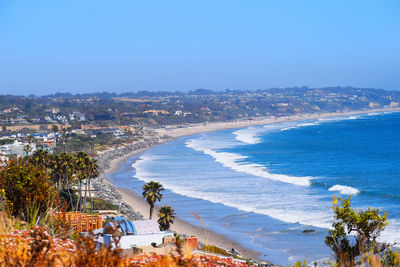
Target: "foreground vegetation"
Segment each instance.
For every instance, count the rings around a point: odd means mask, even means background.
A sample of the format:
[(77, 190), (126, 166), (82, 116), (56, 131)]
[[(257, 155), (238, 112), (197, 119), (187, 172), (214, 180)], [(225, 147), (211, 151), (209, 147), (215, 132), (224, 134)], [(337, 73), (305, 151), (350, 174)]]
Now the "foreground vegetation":
[(213, 256), (208, 256), (192, 255), (189, 250), (184, 251), (184, 249), (179, 243), (176, 252), (167, 256), (153, 254), (149, 255), (142, 255), (130, 257), (123, 257), (121, 249), (112, 249), (109, 247), (96, 249), (93, 239), (89, 237), (80, 237), (75, 239), (70, 239), (63, 236), (56, 237), (50, 235), (48, 231), (43, 227), (39, 227), (35, 226), (29, 229), (19, 230), (11, 230), (14, 226), (5, 220), (3, 216), (0, 220), (1, 225), (0, 246), (0, 266), (112, 266), (116, 267), (135, 266), (216, 266), (247, 266), (246, 263), (235, 261), (229, 258), (220, 258)]

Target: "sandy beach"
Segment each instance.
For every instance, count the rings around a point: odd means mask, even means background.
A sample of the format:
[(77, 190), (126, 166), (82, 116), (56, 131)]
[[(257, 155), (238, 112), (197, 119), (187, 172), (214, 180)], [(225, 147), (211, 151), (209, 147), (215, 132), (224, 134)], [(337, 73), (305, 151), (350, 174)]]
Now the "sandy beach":
[(230, 129), (249, 127), (249, 126), (264, 125), (283, 122), (306, 120), (325, 118), (340, 116), (346, 116), (359, 114), (372, 113), (387, 112), (400, 111), (400, 108), (390, 108), (385, 109), (375, 109), (337, 113), (304, 114), (290, 116), (276, 117), (278, 118), (262, 117), (256, 118), (249, 120), (238, 120), (230, 122), (214, 122), (203, 124), (192, 124), (188, 126), (178, 127), (180, 126), (174, 126), (163, 128), (154, 130), (160, 135), (167, 135), (175, 138), (197, 134), (205, 132), (209, 132)]
[[(221, 122), (193, 125), (182, 127), (172, 127), (157, 129), (155, 131), (159, 136), (167, 135), (172, 138), (160, 141), (159, 145), (176, 138), (207, 132), (229, 129), (239, 128), (251, 126), (269, 124), (282, 122), (303, 120), (325, 118), (339, 116), (345, 116), (365, 113), (369, 113), (393, 111), (399, 111), (400, 109), (373, 109), (375, 110), (358, 111), (342, 113), (330, 113), (307, 115), (300, 115), (276, 118), (262, 118), (251, 120), (247, 120), (231, 122)], [(203, 243), (215, 245), (222, 248), (229, 249), (234, 248), (240, 252), (242, 256), (260, 261), (262, 254), (245, 248), (236, 242), (224, 236), (203, 228), (191, 225), (177, 218), (172, 226), (172, 230), (189, 236), (194, 235)], [(140, 212), (146, 218), (148, 218), (149, 206), (141, 197), (137, 195), (131, 190), (123, 188), (117, 188), (118, 193), (122, 196), (122, 201), (133, 207), (135, 211)], [(105, 171), (106, 174), (117, 171), (122, 163), (128, 158), (138, 154), (142, 153), (147, 149), (141, 149), (115, 159), (110, 162), (110, 168)]]

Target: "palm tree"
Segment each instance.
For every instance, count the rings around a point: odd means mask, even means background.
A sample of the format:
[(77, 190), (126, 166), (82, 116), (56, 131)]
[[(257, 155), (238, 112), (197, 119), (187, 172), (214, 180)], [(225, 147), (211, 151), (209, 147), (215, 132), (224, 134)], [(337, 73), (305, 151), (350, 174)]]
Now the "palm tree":
[(73, 190), (71, 193), (71, 186), (74, 181), (74, 176), (76, 171), (73, 159), (71, 155), (67, 153), (63, 152), (61, 154), (57, 154), (51, 155), (46, 152), (48, 151), (40, 150), (35, 152), (32, 163), (37, 164), (42, 164), (46, 166), (51, 176), (56, 190), (59, 191), (59, 194), (63, 194), (63, 192), (67, 192), (69, 198), (68, 205), (72, 211), (74, 206), (73, 195)]
[(75, 166), (74, 163), (74, 159), (72, 155), (68, 153), (64, 152), (62, 152), (62, 153), (58, 155), (59, 159), (59, 165), (61, 176), (60, 180), (63, 186), (63, 188), (69, 188), (71, 183), (73, 182), (73, 176), (76, 172)]
[(71, 193), (71, 188), (73, 183), (75, 179), (76, 174), (78, 170), (76, 168), (73, 156), (72, 155), (68, 153), (62, 152), (59, 157), (59, 161), (60, 181), (63, 189), (67, 189), (70, 200), (70, 206), (72, 211), (74, 205), (73, 200), (74, 199), (73, 194), (75, 194), (73, 189)]
[(48, 168), (50, 163), (50, 155), (47, 150), (39, 149), (35, 151), (30, 159), (31, 163), (35, 164), (37, 166), (43, 166), (46, 168)]
[[(91, 193), (91, 179), (92, 179), (96, 178), (99, 174), (99, 168), (97, 164), (97, 160), (92, 158), (91, 158), (89, 163), (88, 170), (88, 181), (87, 185), (89, 189), (89, 195), (91, 206), (91, 211), (93, 214), (93, 201)], [(85, 194), (85, 203), (86, 201), (86, 192)]]
[(71, 132), (72, 131), (71, 127), (67, 127), (69, 128), (62, 128), (61, 131), (61, 138), (63, 145), (63, 151), (66, 152), (66, 144), (67, 134)]
[(29, 158), (28, 156), (28, 162), (36, 166), (40, 166), (44, 168), (47, 174), (51, 174), (53, 172), (52, 169), (52, 155), (49, 154), (48, 151), (44, 150), (40, 148), (41, 149), (36, 150)]
[(54, 135), (59, 131), (59, 127), (55, 124), (53, 125), (52, 126), (52, 130), (54, 134)]
[(146, 198), (146, 201), (149, 203), (150, 207), (150, 212), (149, 219), (152, 219), (152, 215), (154, 207), (154, 205), (157, 200), (160, 201), (161, 201), (162, 197), (161, 191), (165, 190), (164, 189), (160, 183), (152, 181), (150, 181), (150, 182), (144, 185), (143, 188), (143, 192), (142, 194), (143, 198)]
[[(74, 163), (76, 172), (76, 176), (79, 186), (79, 196), (78, 203), (76, 209), (77, 210), (81, 211), (82, 201), (82, 184), (83, 180), (87, 179), (89, 175), (88, 167), (90, 163), (90, 158), (87, 153), (80, 151), (74, 155)], [(87, 182), (86, 184), (86, 189), (87, 191)], [(85, 209), (86, 207), (86, 202), (85, 204)], [(86, 195), (86, 191), (85, 192)]]
[(174, 210), (169, 206), (162, 206), (159, 210), (158, 216), (159, 216), (158, 222), (159, 224), (160, 230), (164, 231), (169, 230), (170, 226), (174, 221), (175, 216), (176, 214)]

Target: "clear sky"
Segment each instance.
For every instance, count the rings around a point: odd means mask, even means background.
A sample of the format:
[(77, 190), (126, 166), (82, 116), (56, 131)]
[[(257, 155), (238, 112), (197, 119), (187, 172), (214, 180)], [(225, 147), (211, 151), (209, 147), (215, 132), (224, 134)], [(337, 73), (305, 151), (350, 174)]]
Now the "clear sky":
[(82, 92), (109, 91), (121, 92), (141, 90), (188, 90), (202, 88), (218, 90), (228, 89), (255, 89), (306, 85), (311, 87), (342, 86), (369, 87), (400, 90), (400, 0), (259, 0), (225, 0), (178, 1), (88, 0), (0, 0), (0, 93), (23, 94), (46, 94), (58, 91), (75, 93)]

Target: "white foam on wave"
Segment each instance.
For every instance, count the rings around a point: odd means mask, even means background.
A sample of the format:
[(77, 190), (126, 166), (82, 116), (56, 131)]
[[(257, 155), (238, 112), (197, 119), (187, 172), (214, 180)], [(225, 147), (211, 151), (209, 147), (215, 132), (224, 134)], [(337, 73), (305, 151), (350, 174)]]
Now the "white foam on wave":
[[(204, 190), (204, 185), (191, 184), (193, 186), (183, 185), (178, 181), (173, 182), (169, 179), (165, 179), (164, 175), (146, 171), (147, 164), (156, 163), (157, 159), (151, 156), (145, 156), (135, 162), (132, 166), (136, 169), (136, 173), (135, 177), (145, 182), (148, 182), (153, 180), (160, 181), (164, 187), (179, 195), (186, 196), (192, 198), (203, 199), (212, 202), (235, 208), (245, 212), (253, 212), (259, 214), (263, 214), (287, 223), (296, 223), (329, 229), (332, 227), (332, 214), (329, 208), (331, 203), (326, 203), (326, 208), (321, 207), (322, 203), (317, 206), (312, 196), (302, 200), (308, 207), (299, 206), (299, 202), (297, 198), (291, 199), (288, 195), (284, 195), (279, 198), (273, 196), (263, 203), (269, 203), (264, 207), (260, 207), (260, 198), (255, 196), (253, 201), (249, 195), (238, 195), (237, 192), (229, 192), (227, 193)], [(382, 232), (378, 241), (390, 242), (391, 243), (399, 242), (400, 238), (400, 220), (390, 218), (388, 227)]]
[(295, 126), (291, 126), (293, 127), (286, 127), (281, 129), (281, 131), (287, 131), (292, 129), (299, 128)]
[(283, 127), (281, 130), (281, 131), (285, 131), (302, 127), (321, 125), (322, 123), (339, 122), (337, 121), (354, 120), (359, 119), (363, 116), (359, 115), (352, 115), (350, 116), (340, 116), (324, 118), (317, 119), (313, 121), (306, 121), (294, 123), (294, 125), (291, 125), (287, 127)]
[(322, 228), (331, 228), (332, 222), (332, 216), (328, 212), (322, 211), (311, 210), (311, 211), (291, 209), (280, 209), (272, 208), (270, 209), (257, 211), (260, 213), (265, 214), (269, 216), (284, 222), (291, 223), (298, 223), (303, 225), (307, 225)]
[[(251, 212), (266, 215), (281, 221), (288, 223), (300, 223), (300, 224), (326, 228), (331, 225), (331, 215), (325, 211), (330, 209), (322, 209), (316, 210), (313, 205), (317, 199), (313, 196), (305, 196), (301, 194), (281, 194), (283, 192), (273, 191), (265, 195), (259, 195), (252, 189), (253, 194), (245, 193), (246, 190), (240, 192), (236, 190), (231, 191), (221, 190), (222, 191), (208, 190), (216, 186), (226, 186), (226, 180), (218, 181), (213, 185), (199, 181), (195, 183), (190, 182), (190, 179), (183, 183), (180, 179), (175, 180), (168, 178), (162, 173), (149, 172), (147, 169), (150, 164), (156, 164), (152, 157), (143, 157), (132, 165), (136, 171), (135, 177), (145, 182), (153, 181), (158, 181), (162, 183), (164, 187), (179, 195), (205, 200), (237, 209), (246, 212)], [(239, 186), (236, 184), (231, 184), (231, 187)], [(302, 201), (307, 204), (301, 204)], [(243, 186), (238, 185), (243, 189)], [(265, 200), (260, 202), (261, 199)]]
[(258, 136), (259, 130), (255, 128), (250, 127), (244, 129), (238, 130), (232, 133), (236, 136), (236, 138), (237, 140), (248, 144), (257, 144), (261, 142), (260, 138)]
[(280, 174), (275, 174), (269, 173), (267, 168), (259, 164), (246, 162), (247, 157), (239, 154), (227, 152), (218, 152), (215, 150), (202, 146), (202, 142), (197, 139), (191, 139), (186, 142), (186, 146), (195, 150), (203, 153), (209, 155), (215, 159), (215, 161), (221, 163), (222, 165), (238, 172), (246, 173), (255, 176), (286, 183), (302, 186), (310, 186), (310, 181), (314, 177), (297, 177)]
[[(366, 116), (373, 116), (389, 114), (393, 113), (400, 112), (400, 111), (388, 111), (386, 112), (372, 113), (362, 114), (338, 116), (323, 118), (308, 121), (287, 123), (280, 123), (275, 125), (280, 126), (281, 126), (280, 132), (281, 131), (286, 131), (302, 127), (310, 126), (319, 125), (323, 123), (327, 123), (334, 122), (350, 120), (355, 120), (364, 118)], [(263, 126), (266, 127), (268, 126)]]
[(358, 116), (349, 116), (348, 119), (351, 120), (355, 120), (361, 118)]
[(378, 241), (381, 241), (386, 242), (390, 244), (395, 244), (394, 246), (398, 248), (399, 246), (400, 248), (399, 240), (400, 242), (400, 220), (398, 219), (389, 219), (388, 222), (389, 222), (389, 226), (386, 227), (384, 231), (382, 231), (379, 238), (378, 237)]
[(335, 191), (339, 192), (344, 195), (355, 195), (359, 193), (360, 191), (357, 189), (349, 186), (339, 185), (334, 185), (327, 190), (331, 191)]
[(400, 110), (393, 110), (392, 111), (388, 111), (376, 112), (372, 112), (365, 115), (369, 116), (378, 116), (390, 114), (396, 113), (400, 113)]
[(318, 122), (321, 123), (334, 122), (350, 120), (355, 120), (361, 118), (361, 116), (357, 115), (353, 115), (349, 116), (345, 116), (331, 117), (318, 119)]
[(295, 125), (293, 125), (286, 127), (283, 128), (279, 131), (287, 131), (289, 130), (298, 128), (303, 127), (319, 125), (320, 123), (318, 121), (314, 121), (312, 122), (305, 122), (295, 123)]
[[(211, 192), (201, 189), (196, 184), (192, 187), (176, 182), (171, 181), (151, 172), (146, 171), (147, 167), (145, 165), (156, 158), (146, 156), (141, 158), (132, 165), (136, 170), (136, 178), (145, 182), (148, 182), (153, 180), (160, 181), (164, 187), (179, 195), (205, 200), (237, 209), (246, 212), (252, 212), (269, 216), (286, 223), (295, 223), (328, 229), (332, 228), (332, 214), (329, 209), (330, 203), (327, 204), (327, 208), (311, 209), (310, 207), (317, 204), (310, 199), (302, 200), (311, 206), (304, 210), (297, 202), (290, 203), (281, 198), (272, 198), (265, 202), (269, 204), (268, 207), (259, 208), (260, 199), (257, 196), (254, 201), (250, 201), (249, 195), (237, 195), (234, 191), (227, 195), (220, 192)], [(392, 219), (388, 227), (382, 232), (378, 241), (393, 243), (400, 241), (400, 220)]]
[(298, 123), (297, 127), (312, 126), (319, 125), (319, 123), (317, 122), (304, 122), (299, 124)]

